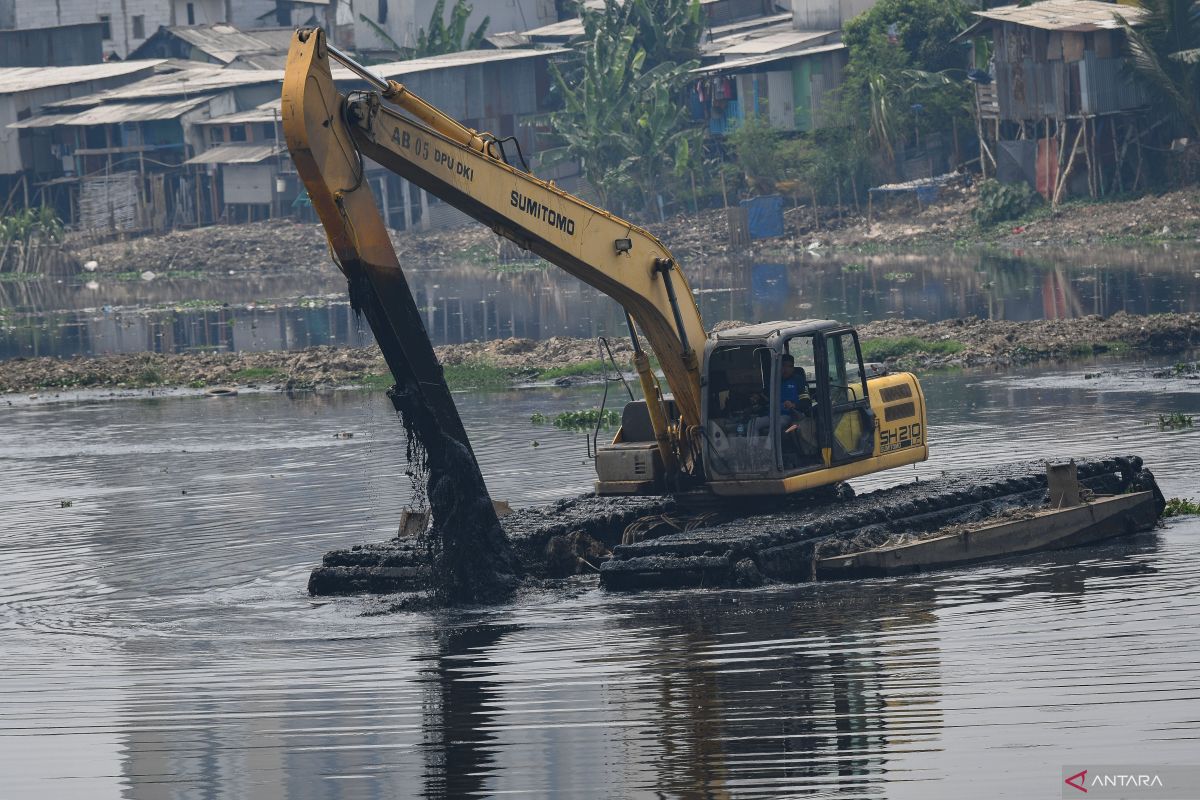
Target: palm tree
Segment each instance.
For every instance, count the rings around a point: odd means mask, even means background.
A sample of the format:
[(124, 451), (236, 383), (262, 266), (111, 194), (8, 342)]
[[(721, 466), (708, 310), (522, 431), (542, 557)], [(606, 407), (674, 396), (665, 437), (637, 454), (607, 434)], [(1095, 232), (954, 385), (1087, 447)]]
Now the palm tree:
[(1136, 18), (1136, 28), (1124, 15), (1115, 15), (1126, 36), (1128, 63), (1160, 105), (1163, 111), (1185, 124), (1193, 136), (1200, 137), (1200, 4), (1194, 0), (1142, 0), (1143, 14)]

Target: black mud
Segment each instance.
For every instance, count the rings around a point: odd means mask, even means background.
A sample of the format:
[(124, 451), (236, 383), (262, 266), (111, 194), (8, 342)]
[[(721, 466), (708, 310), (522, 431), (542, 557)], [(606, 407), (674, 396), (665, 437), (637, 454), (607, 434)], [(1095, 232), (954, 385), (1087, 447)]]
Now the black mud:
[(396, 383), (387, 393), (405, 428), (409, 478), (418, 488), (423, 476), (432, 524), (418, 539), (427, 590), (440, 604), (471, 604), (493, 602), (506, 598), (518, 585), (521, 565), (502, 531), (478, 464), (422, 320), (402, 273), (344, 264), (350, 277), (349, 290), (352, 309), (366, 317)]
[[(611, 590), (749, 586), (775, 581), (797, 582), (815, 579), (814, 563), (819, 558), (878, 545), (898, 535), (928, 532), (944, 526), (983, 520), (1005, 511), (1041, 506), (1046, 494), (1045, 463), (1032, 461), (954, 474), (840, 500), (810, 495), (781, 501), (765, 512), (760, 501), (753, 509), (673, 497), (583, 497), (516, 511), (500, 523), (527, 579), (561, 577), (598, 571), (601, 585)], [(395, 538), (388, 542), (331, 552), (311, 575), (309, 589), (313, 595), (430, 591), (432, 573), (420, 541)], [(1135, 487), (1154, 488), (1153, 478), (1135, 455), (1078, 462), (1081, 481), (1092, 491), (1108, 493)]]

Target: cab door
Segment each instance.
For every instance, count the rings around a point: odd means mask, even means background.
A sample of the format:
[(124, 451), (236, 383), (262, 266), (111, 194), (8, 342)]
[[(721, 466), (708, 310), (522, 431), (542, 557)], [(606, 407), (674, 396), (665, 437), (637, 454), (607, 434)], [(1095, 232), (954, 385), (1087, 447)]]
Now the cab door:
[(849, 328), (819, 333), (814, 341), (818, 375), (817, 401), (822, 411), (819, 415), (822, 456), (827, 464), (835, 465), (865, 458), (874, 454), (875, 417), (870, 405), (860, 348), (856, 332)]

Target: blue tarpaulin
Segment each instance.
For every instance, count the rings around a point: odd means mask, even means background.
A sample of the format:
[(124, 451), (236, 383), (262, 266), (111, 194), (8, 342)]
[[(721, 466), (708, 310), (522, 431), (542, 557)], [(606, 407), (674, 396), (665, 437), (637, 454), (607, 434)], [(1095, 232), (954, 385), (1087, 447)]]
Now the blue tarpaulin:
[(748, 226), (749, 235), (751, 240), (782, 236), (784, 232), (783, 199), (781, 195), (770, 195), (741, 201), (740, 205), (747, 210)]

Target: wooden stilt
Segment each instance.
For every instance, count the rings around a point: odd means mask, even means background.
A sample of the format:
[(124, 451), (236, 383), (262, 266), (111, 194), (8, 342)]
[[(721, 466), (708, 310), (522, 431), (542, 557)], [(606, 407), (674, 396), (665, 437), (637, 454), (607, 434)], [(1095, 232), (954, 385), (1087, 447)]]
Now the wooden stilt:
[[(1124, 195), (1124, 156), (1129, 150), (1129, 135), (1130, 129), (1127, 125), (1126, 130), (1126, 135), (1121, 143), (1121, 152), (1117, 152), (1115, 162), (1117, 191)], [(1115, 124), (1112, 128), (1112, 149), (1116, 152), (1117, 140), (1117, 132)]]
[(1087, 173), (1089, 197), (1093, 199), (1097, 197), (1097, 192), (1094, 181), (1094, 165), (1090, 147), (1091, 141), (1089, 121), (1085, 115), (1082, 119), (1083, 149)]
[(980, 167), (982, 179), (987, 179), (987, 167), (984, 153), (986, 149), (984, 138), (982, 122), (982, 115), (978, 87), (975, 91), (977, 134), (980, 146)]
[(1136, 192), (1140, 183), (1142, 174), (1142, 154), (1141, 137), (1136, 120), (1133, 120), (1133, 134), (1134, 140), (1137, 150), (1137, 159), (1136, 170), (1132, 187), (1132, 191)]
[[(1085, 133), (1085, 126), (1081, 125), (1071, 150), (1069, 158), (1064, 171), (1058, 176), (1057, 187), (1054, 193), (1053, 206), (1058, 205), (1074, 165), (1076, 157)], [(1063, 131), (1060, 128), (1060, 139), (1066, 140), (1062, 135)]]

